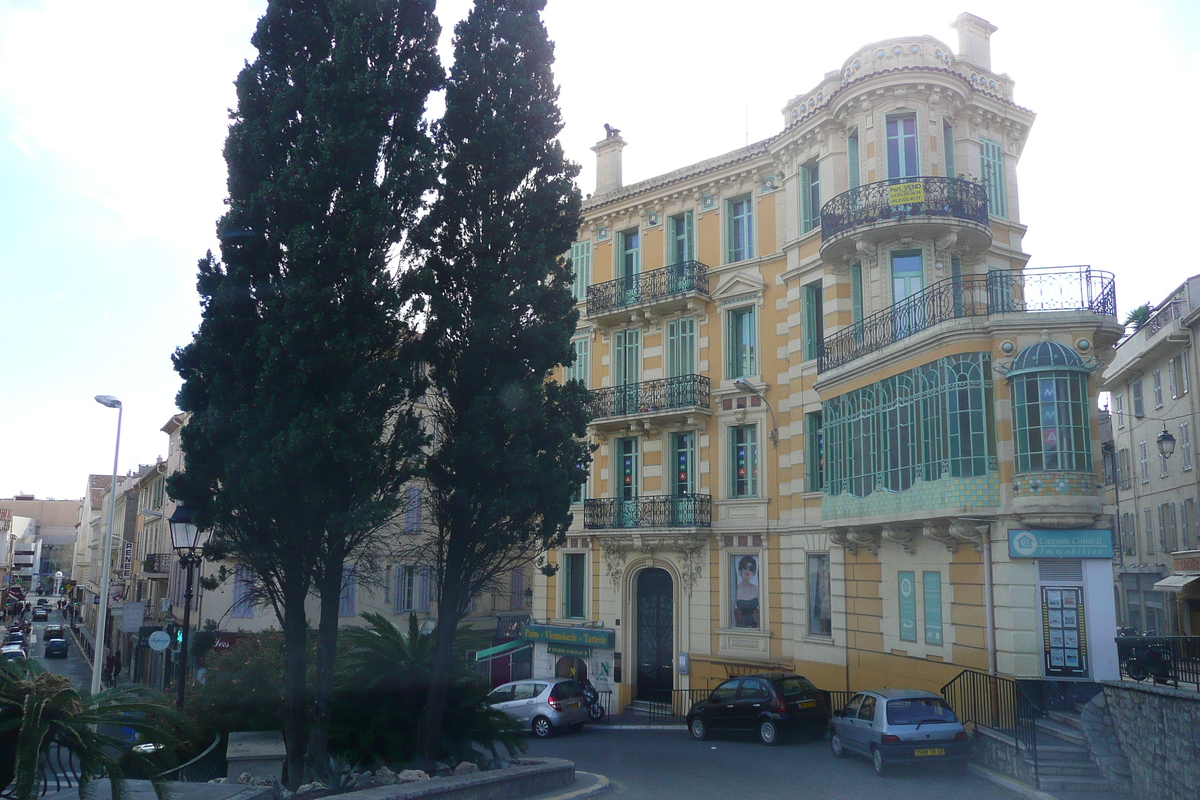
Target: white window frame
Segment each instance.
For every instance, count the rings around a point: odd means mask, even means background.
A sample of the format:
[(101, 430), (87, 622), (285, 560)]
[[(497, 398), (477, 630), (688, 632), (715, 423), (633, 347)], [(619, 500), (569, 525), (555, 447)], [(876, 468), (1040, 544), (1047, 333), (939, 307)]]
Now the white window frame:
[(1163, 395), (1162, 386), (1161, 369), (1155, 369), (1152, 373), (1152, 380), (1155, 405), (1155, 409), (1163, 407)]
[[(821, 226), (821, 197), (820, 166), (818, 161), (814, 160), (800, 167), (800, 182), (801, 234), (805, 234), (817, 229)], [(813, 197), (814, 191), (816, 195), (815, 202)]]
[[(726, 489), (729, 499), (756, 499), (762, 496), (761, 470), (762, 464), (759, 430), (757, 423), (728, 426), (727, 431), (728, 480)], [(745, 478), (745, 490), (739, 493), (738, 486), (739, 478), (736, 473), (737, 469), (737, 451), (739, 446), (748, 446), (748, 466), (750, 470)], [(750, 434), (746, 441), (738, 443), (738, 432)]]
[(587, 302), (587, 290), (591, 280), (592, 244), (590, 240), (572, 244), (570, 256), (573, 275), (572, 280), (572, 297), (578, 302)]
[(1147, 441), (1140, 441), (1139, 448), (1141, 473), (1141, 483), (1146, 484), (1150, 481), (1148, 446)]
[[(588, 619), (589, 591), (589, 559), (587, 550), (578, 551), (562, 551), (562, 618), (584, 620)], [(573, 609), (569, 608), (571, 589), (568, 578), (574, 576), (574, 569), (569, 566), (579, 558), (582, 562), (582, 574), (578, 577), (582, 582), (581, 614), (570, 614)]]
[(1117, 421), (1117, 429), (1125, 429), (1124, 399), (1122, 394), (1115, 394), (1114, 399), (1115, 414)]
[[(724, 315), (726, 331), (725, 341), (726, 345), (725, 367), (727, 380), (734, 380), (738, 378), (747, 378), (758, 374), (757, 319), (757, 308), (755, 304), (727, 308)], [(744, 332), (749, 342), (744, 342), (736, 335), (740, 332)]]
[(1180, 423), (1180, 446), (1183, 464), (1182, 470), (1187, 471), (1193, 469), (1192, 443), (1190, 433), (1190, 421), (1184, 421)]
[(578, 380), (586, 390), (591, 388), (590, 377), (590, 336), (572, 338), (571, 346), (575, 353), (575, 362), (570, 366), (564, 368), (563, 381)]

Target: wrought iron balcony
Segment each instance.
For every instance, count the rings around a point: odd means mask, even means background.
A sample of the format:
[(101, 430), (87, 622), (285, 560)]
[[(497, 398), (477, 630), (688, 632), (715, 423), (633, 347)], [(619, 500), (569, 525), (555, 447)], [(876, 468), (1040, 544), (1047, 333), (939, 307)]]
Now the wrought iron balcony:
[(836, 368), (949, 320), (1014, 312), (1082, 311), (1116, 318), (1115, 283), (1112, 274), (1081, 266), (1077, 267), (1012, 271), (993, 271), (984, 276), (968, 276), (943, 280), (824, 339), (818, 353), (818, 372)]
[(708, 267), (701, 262), (690, 260), (675, 265), (589, 286), (587, 292), (586, 314), (593, 319), (617, 312), (623, 312), (634, 307), (653, 305), (672, 300), (678, 300), (694, 294), (709, 296)]
[(712, 515), (712, 497), (706, 494), (648, 496), (629, 499), (607, 498), (584, 500), (584, 529), (634, 529), (711, 527)]
[(143, 565), (143, 572), (149, 574), (154, 574), (169, 575), (173, 554), (169, 553), (155, 553), (146, 555)]
[(984, 186), (968, 180), (934, 177), (913, 177), (878, 182), (859, 186), (832, 199), (823, 205), (821, 214), (822, 240), (828, 241), (849, 230), (873, 223), (930, 217), (949, 218), (974, 222), (984, 226), (988, 225), (988, 206)]
[(593, 420), (638, 414), (659, 416), (666, 412), (683, 410), (708, 409), (710, 405), (710, 379), (704, 375), (691, 374), (682, 376), (646, 381), (638, 383), (592, 390), (590, 401)]

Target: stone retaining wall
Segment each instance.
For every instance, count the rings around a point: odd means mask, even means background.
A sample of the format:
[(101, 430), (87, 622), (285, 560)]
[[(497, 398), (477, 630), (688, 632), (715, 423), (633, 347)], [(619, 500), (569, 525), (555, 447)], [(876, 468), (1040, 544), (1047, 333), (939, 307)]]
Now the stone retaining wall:
[(1019, 747), (1015, 739), (992, 729), (981, 726), (976, 726), (970, 761), (996, 771), (1032, 786), (1035, 780), (1032, 768), (1025, 760), (1025, 751)]
[(1146, 800), (1173, 800), (1200, 796), (1200, 739), (1200, 694), (1166, 687), (1122, 681), (1103, 683), (1105, 703), (1122, 750), (1127, 758), (1135, 795)]

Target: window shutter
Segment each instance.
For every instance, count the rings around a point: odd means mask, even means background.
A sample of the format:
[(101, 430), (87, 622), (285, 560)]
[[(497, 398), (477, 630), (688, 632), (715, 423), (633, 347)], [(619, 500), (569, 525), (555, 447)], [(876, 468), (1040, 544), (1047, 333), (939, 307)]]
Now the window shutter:
[(861, 263), (856, 263), (851, 266), (851, 290), (852, 312), (852, 322), (857, 325), (863, 321), (862, 267)]
[(848, 160), (849, 188), (857, 188), (860, 184), (859, 149), (859, 140), (858, 131), (854, 130), (850, 135), (848, 139)]
[(416, 611), (423, 613), (428, 613), (430, 609), (430, 597), (431, 593), (430, 588), (430, 571), (428, 567), (421, 567), (418, 571), (416, 593)]
[(943, 144), (947, 178), (957, 178), (957, 172), (955, 163), (953, 126), (944, 123), (943, 130)]

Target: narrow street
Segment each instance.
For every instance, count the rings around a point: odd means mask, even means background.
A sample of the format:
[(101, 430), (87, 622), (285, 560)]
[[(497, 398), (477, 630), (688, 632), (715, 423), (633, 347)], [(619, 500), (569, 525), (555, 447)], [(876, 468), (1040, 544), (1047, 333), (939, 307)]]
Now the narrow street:
[[(44, 628), (49, 624), (58, 624), (67, 627), (64, 617), (53, 605), (47, 622), (32, 622), (32, 638), (28, 651), (29, 657), (38, 660), (48, 672), (69, 677), (77, 689), (86, 690), (90, 688), (91, 676), (91, 665), (81, 652), (73, 635), (68, 631), (67, 635), (68, 647), (68, 658), (52, 658), (48, 659), (44, 657)], [(51, 598), (52, 604), (56, 598)], [(35, 603), (37, 598), (32, 598)]]

